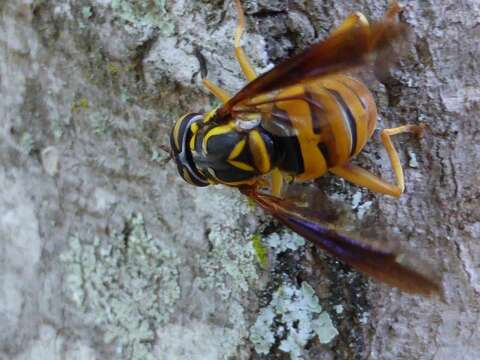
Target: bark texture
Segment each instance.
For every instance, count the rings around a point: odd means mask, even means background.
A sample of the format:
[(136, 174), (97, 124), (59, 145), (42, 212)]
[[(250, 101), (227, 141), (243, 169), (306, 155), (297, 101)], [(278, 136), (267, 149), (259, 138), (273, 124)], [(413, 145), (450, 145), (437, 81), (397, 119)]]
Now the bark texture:
[[(328, 176), (315, 184), (350, 210), (350, 229), (358, 231), (367, 225), (386, 238), (398, 236), (409, 249), (432, 262), (443, 275), (444, 301), (406, 295), (370, 280), (317, 251), (252, 207), (233, 189), (214, 187), (196, 189), (182, 182), (164, 150), (173, 121), (184, 112), (208, 110), (217, 104), (201, 87), (201, 62), (208, 70), (208, 78), (234, 93), (244, 82), (233, 56), (234, 1), (194, 1), (10, 0), (0, 2), (0, 244), (0, 359), (286, 359), (477, 359), (480, 353), (480, 186), (480, 21), (479, 1), (406, 1), (402, 20), (412, 28), (411, 41), (399, 67), (382, 81), (371, 84), (379, 104), (379, 128), (410, 122), (427, 124), (427, 134), (421, 141), (404, 136), (395, 140), (405, 171), (407, 191), (399, 200), (376, 195)], [(386, 1), (274, 0), (244, 1), (248, 27), (242, 43), (258, 72), (324, 36), (352, 11), (362, 11), (370, 20), (382, 17)], [(377, 137), (373, 139), (357, 162), (389, 178), (390, 165)]]

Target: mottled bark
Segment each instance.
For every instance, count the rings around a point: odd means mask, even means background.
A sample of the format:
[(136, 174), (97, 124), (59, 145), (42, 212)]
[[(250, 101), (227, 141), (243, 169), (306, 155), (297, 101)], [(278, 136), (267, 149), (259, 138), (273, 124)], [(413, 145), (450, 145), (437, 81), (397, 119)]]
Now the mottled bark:
[[(374, 194), (328, 176), (317, 184), (351, 211), (351, 230), (358, 231), (367, 224), (380, 236), (401, 238), (406, 248), (429, 260), (443, 273), (444, 301), (406, 295), (370, 280), (313, 249), (250, 206), (235, 190), (218, 187), (196, 189), (182, 182), (164, 150), (172, 122), (186, 111), (204, 111), (217, 104), (202, 88), (198, 53), (203, 55), (209, 78), (234, 93), (244, 82), (233, 56), (234, 1), (191, 1), (9, 0), (0, 2), (0, 112), (2, 116), (0, 140), (0, 286), (0, 357), (7, 359), (116, 359), (219, 359), (223, 358), (388, 359), (477, 359), (480, 352), (479, 318), (480, 304), (480, 186), (479, 110), (480, 106), (480, 4), (476, 1), (407, 1), (401, 19), (412, 28), (411, 41), (400, 64), (386, 79), (371, 84), (379, 105), (379, 128), (411, 122), (427, 124), (426, 138), (419, 140), (403, 135), (395, 140), (405, 168), (407, 190), (399, 200)], [(370, 20), (383, 16), (385, 1), (257, 0), (244, 2), (248, 27), (242, 43), (258, 72), (320, 39), (352, 11), (362, 11)], [(387, 157), (376, 136), (356, 162), (391, 179)], [(258, 256), (261, 242), (268, 250), (268, 264)], [(267, 320), (270, 315), (276, 319), (273, 327)], [(273, 347), (266, 339), (272, 335)]]

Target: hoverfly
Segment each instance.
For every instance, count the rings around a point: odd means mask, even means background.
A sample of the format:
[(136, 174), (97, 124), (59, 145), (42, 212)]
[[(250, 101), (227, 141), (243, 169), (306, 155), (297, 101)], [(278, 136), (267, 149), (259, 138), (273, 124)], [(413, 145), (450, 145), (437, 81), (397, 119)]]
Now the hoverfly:
[(223, 184), (237, 188), (288, 227), (352, 267), (403, 291), (428, 295), (440, 292), (440, 287), (436, 281), (401, 262), (395, 249), (385, 249), (366, 244), (338, 232), (326, 224), (321, 212), (300, 206), (294, 201), (283, 196), (284, 180), (306, 181), (315, 179), (329, 172), (372, 191), (397, 197), (404, 191), (404, 177), (398, 155), (390, 139), (394, 135), (407, 132), (421, 135), (424, 127), (410, 124), (381, 131), (381, 138), (394, 171), (396, 183), (392, 184), (350, 162), (362, 149), (376, 127), (377, 109), (372, 95), (362, 82), (347, 74), (348, 70), (364, 65), (375, 55), (378, 61), (396, 41), (404, 37), (406, 28), (396, 20), (401, 9), (397, 3), (391, 4), (382, 20), (371, 24), (362, 13), (353, 13), (325, 39), (257, 77), (240, 44), (245, 25), (244, 16), (240, 1), (236, 0), (238, 19), (234, 43), (236, 57), (249, 83), (233, 96), (209, 81), (204, 79), (204, 86), (222, 102), (221, 106), (204, 114), (188, 113), (177, 120), (171, 132), (171, 150), (181, 177), (190, 184), (200, 186)]

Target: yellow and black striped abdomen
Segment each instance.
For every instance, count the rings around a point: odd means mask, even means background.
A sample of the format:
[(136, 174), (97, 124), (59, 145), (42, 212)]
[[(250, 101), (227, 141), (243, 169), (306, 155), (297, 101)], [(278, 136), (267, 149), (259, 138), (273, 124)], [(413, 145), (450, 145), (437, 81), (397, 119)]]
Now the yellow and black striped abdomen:
[[(293, 173), (298, 180), (308, 180), (316, 178), (324, 174), (328, 169), (345, 163), (351, 158), (360, 152), (376, 126), (376, 107), (372, 96), (366, 86), (357, 80), (345, 75), (334, 75), (300, 85), (293, 86), (283, 90), (276, 94), (277, 99), (271, 113), (275, 123), (289, 122), (288, 126), (295, 131), (283, 140), (277, 136), (277, 141), (286, 143), (298, 147), (296, 159), (291, 159), (292, 149), (281, 158), (288, 159), (280, 163), (279, 168), (286, 172)], [(292, 164), (297, 161), (297, 169), (293, 171)], [(281, 144), (283, 149), (285, 144)]]

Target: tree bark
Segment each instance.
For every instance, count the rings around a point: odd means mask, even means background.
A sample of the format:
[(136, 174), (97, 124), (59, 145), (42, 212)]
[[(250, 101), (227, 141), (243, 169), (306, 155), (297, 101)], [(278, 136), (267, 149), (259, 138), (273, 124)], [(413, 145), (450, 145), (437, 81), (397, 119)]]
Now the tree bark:
[[(367, 226), (383, 238), (401, 237), (403, 246), (432, 263), (443, 277), (444, 299), (428, 299), (405, 294), (372, 281), (318, 251), (248, 203), (236, 190), (223, 187), (194, 188), (183, 182), (167, 152), (171, 125), (183, 113), (207, 111), (218, 104), (201, 86), (202, 70), (208, 70), (208, 78), (234, 94), (245, 83), (234, 57), (233, 44), (236, 16), (233, 1), (179, 1), (21, 0), (0, 3), (0, 112), (2, 116), (0, 140), (0, 232), (1, 236), (0, 357), (8, 359), (58, 358), (93, 359), (266, 359), (289, 358), (322, 359), (477, 359), (480, 352), (479, 318), (480, 272), (480, 134), (478, 120), (480, 105), (480, 3), (476, 1), (406, 1), (401, 18), (411, 29), (410, 41), (399, 65), (381, 82), (371, 81), (379, 110), (379, 129), (408, 123), (424, 123), (428, 130), (421, 141), (404, 135), (394, 140), (405, 168), (406, 191), (399, 200), (375, 194), (328, 176), (307, 189), (318, 187), (348, 211), (349, 230), (362, 231)], [(361, 11), (371, 20), (381, 18), (386, 8), (385, 1), (257, 0), (243, 2), (248, 22), (243, 45), (258, 73), (323, 37), (353, 11)], [(376, 136), (356, 162), (389, 178), (390, 164)]]

